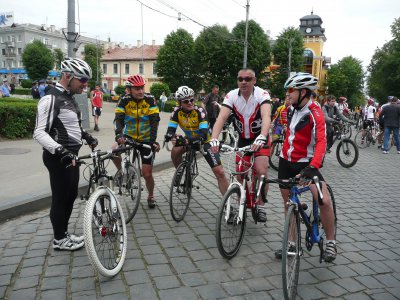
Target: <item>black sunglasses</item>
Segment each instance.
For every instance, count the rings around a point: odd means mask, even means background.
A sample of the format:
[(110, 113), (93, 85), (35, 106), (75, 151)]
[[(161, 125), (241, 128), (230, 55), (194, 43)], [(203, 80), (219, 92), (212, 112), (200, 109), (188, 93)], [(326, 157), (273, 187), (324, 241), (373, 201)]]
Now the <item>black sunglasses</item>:
[(236, 79), (240, 82), (244, 81), (249, 82), (254, 79), (252, 78), (254, 77), (239, 77)]
[(182, 100), (182, 103), (189, 104), (189, 103), (193, 103), (194, 101), (193, 97), (192, 99)]
[(84, 83), (83, 84), (88, 82), (89, 80), (89, 78), (83, 77), (79, 77), (75, 76), (76, 79), (80, 81), (80, 83)]

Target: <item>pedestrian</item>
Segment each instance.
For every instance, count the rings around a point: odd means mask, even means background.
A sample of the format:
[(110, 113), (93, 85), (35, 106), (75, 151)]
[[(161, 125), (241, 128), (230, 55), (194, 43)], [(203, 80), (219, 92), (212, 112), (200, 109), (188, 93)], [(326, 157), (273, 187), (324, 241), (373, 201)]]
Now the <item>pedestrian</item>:
[(100, 85), (98, 83), (95, 88), (90, 94), (90, 99), (92, 107), (92, 115), (94, 118), (94, 124), (95, 122), (94, 129), (95, 131), (99, 131), (98, 122), (99, 124), (99, 118), (101, 115), (102, 108), (103, 102), (103, 93), (100, 89)]
[(383, 154), (388, 154), (388, 149), (390, 134), (392, 132), (394, 137), (397, 149), (397, 153), (400, 154), (399, 132), (400, 114), (400, 107), (397, 103), (398, 99), (397, 97), (392, 97), (390, 105), (385, 105), (382, 109), (380, 116), (383, 120), (384, 126), (384, 136), (383, 149)]
[(37, 81), (33, 81), (31, 90), (31, 94), (34, 100), (35, 99), (40, 99), (40, 94), (38, 88), (38, 83)]
[[(147, 200), (149, 208), (153, 209), (156, 205), (154, 198), (154, 191), (153, 164), (155, 155), (160, 149), (160, 145), (156, 142), (159, 123), (160, 119), (159, 112), (155, 99), (152, 95), (144, 93), (145, 83), (145, 79), (140, 74), (129, 76), (125, 84), (126, 88), (129, 93), (120, 98), (115, 111), (115, 117), (114, 121), (115, 127), (115, 142), (112, 146), (113, 149), (117, 148), (119, 144), (124, 144), (127, 137), (137, 142), (149, 145), (152, 149), (144, 148), (140, 149), (142, 165), (142, 172), (148, 192), (148, 196)], [(121, 157), (117, 157), (113, 161), (118, 170), (115, 176), (118, 182), (118, 177), (121, 176)], [(149, 158), (152, 150), (153, 155)]]
[(218, 85), (214, 85), (211, 92), (207, 95), (206, 95), (201, 104), (204, 110), (206, 110), (207, 114), (207, 119), (209, 124), (209, 128), (212, 130), (216, 121), (217, 117), (218, 117), (220, 105), (219, 104), (222, 100), (218, 93), (219, 93), (219, 87)]
[(272, 100), (271, 116), (271, 120), (272, 118), (275, 114), (277, 109), (280, 105), (280, 99), (275, 95), (273, 95)]
[(43, 161), (49, 173), (52, 196), (52, 201), (50, 211), (50, 218), (55, 236), (51, 246), (56, 250), (75, 250), (84, 246), (84, 237), (68, 233), (68, 224), (72, 211), (74, 202), (78, 194), (78, 188), (80, 172), (76, 161), (79, 150), (82, 145), (82, 137), (93, 149), (97, 144), (97, 140), (81, 128), (81, 113), (77, 104), (73, 97), (74, 94), (81, 94), (92, 74), (90, 66), (82, 60), (74, 58), (66, 58), (61, 64), (61, 80), (50, 92), (39, 100), (37, 112), (36, 123), (33, 137), (43, 148)]
[(15, 86), (16, 88), (15, 83), (16, 79), (14, 75), (11, 79), (10, 88), (10, 93), (13, 94), (15, 93)]
[(10, 97), (10, 93), (11, 89), (9, 85), (8, 84), (8, 80), (9, 79), (5, 78), (3, 79), (3, 83), (0, 90), (2, 94), (3, 97)]
[(163, 91), (160, 97), (161, 105), (161, 111), (164, 112), (165, 106), (166, 101), (167, 103), (167, 98), (164, 91)]
[(46, 94), (45, 90), (46, 88), (45, 81), (46, 80), (43, 79), (39, 80), (39, 84), (38, 91), (39, 89), (40, 98), (41, 98)]

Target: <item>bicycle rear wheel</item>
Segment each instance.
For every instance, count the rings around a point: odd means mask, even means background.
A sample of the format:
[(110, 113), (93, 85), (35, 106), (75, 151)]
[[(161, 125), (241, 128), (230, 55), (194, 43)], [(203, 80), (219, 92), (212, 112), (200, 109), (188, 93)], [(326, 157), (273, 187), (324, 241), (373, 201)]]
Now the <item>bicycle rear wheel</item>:
[(220, 205), (217, 216), (216, 225), (216, 241), (218, 250), (223, 257), (229, 259), (233, 258), (238, 252), (243, 241), (246, 224), (246, 207), (243, 213), (242, 220), (238, 221), (239, 216), (240, 198), (241, 192), (239, 186), (233, 186), (226, 192)]
[(191, 196), (192, 186), (191, 178), (190, 169), (187, 163), (184, 162), (179, 165), (174, 174), (171, 186), (170, 191), (169, 205), (172, 218), (177, 222), (179, 222), (183, 220), (188, 210)]
[(117, 199), (110, 196), (110, 192), (104, 188), (99, 188), (90, 197), (85, 208), (83, 225), (86, 250), (92, 265), (98, 272), (104, 276), (109, 277), (115, 276), (121, 269), (125, 260), (127, 249), (127, 235), (124, 217), (122, 209)]
[(294, 299), (296, 298), (299, 273), (301, 250), (301, 244), (300, 221), (298, 212), (295, 209), (295, 205), (290, 205), (286, 216), (284, 230), (282, 246), (282, 268), (283, 290), (285, 299)]
[(123, 174), (123, 180), (120, 192), (121, 205), (124, 210), (124, 214), (126, 217), (126, 224), (128, 224), (134, 217), (138, 209), (140, 201), (141, 195), (141, 179), (140, 174), (137, 168), (134, 165), (130, 164), (125, 168), (125, 174)]
[(369, 143), (368, 142), (368, 131), (364, 129), (360, 129), (355, 136), (354, 140), (357, 146), (362, 149), (367, 147)]
[(281, 140), (280, 139), (272, 142), (270, 147), (271, 151), (269, 159), (269, 163), (272, 168), (277, 171), (278, 171), (279, 167), (279, 159), (281, 151), (283, 144), (283, 140)]
[(338, 160), (339, 163), (342, 167), (349, 168), (355, 165), (358, 159), (359, 154), (357, 145), (351, 140), (346, 138), (346, 139), (341, 140), (336, 149), (336, 156)]

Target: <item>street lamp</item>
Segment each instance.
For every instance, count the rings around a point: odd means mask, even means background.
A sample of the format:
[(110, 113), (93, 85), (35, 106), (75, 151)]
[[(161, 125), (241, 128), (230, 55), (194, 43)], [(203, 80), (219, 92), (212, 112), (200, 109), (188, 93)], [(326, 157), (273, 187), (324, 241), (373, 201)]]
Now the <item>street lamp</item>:
[(99, 61), (98, 44), (99, 44), (98, 40), (98, 36), (96, 36), (96, 85), (99, 84), (99, 69), (98, 71), (99, 65)]
[(248, 67), (247, 66), (247, 57), (248, 39), (248, 25), (249, 7), (249, 1), (251, 0), (247, 0), (246, 11), (246, 15), (245, 32), (244, 50), (243, 67), (244, 68)]

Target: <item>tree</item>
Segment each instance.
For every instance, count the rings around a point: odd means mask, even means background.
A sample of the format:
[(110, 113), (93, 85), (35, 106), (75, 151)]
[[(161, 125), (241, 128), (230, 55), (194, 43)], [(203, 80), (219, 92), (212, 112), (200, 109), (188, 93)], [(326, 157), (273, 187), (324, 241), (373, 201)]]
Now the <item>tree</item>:
[(101, 83), (96, 81), (98, 80), (97, 79), (101, 80), (102, 76), (102, 72), (100, 66), (100, 61), (103, 54), (103, 48), (96, 45), (94, 45), (88, 44), (84, 46), (84, 60), (88, 63), (92, 70), (92, 79), (89, 81), (88, 86), (91, 87), (95, 87), (96, 85)]
[(382, 48), (377, 48), (368, 67), (369, 74), (367, 84), (369, 95), (378, 99), (381, 104), (386, 103), (387, 96), (392, 95), (400, 95), (400, 84), (399, 86), (400, 78), (400, 18), (397, 18), (391, 26), (391, 31), (393, 39), (383, 45)]
[[(269, 38), (258, 23), (251, 19), (248, 23), (248, 45), (247, 58), (248, 56), (247, 66), (255, 71), (258, 81), (257, 85), (263, 85), (263, 74), (265, 70), (270, 63), (271, 57), (271, 51)], [(232, 33), (233, 37), (239, 42), (231, 43), (228, 60), (232, 67), (230, 73), (232, 83), (232, 87), (236, 87), (236, 79), (238, 71), (243, 67), (243, 62), (245, 31), (246, 26), (245, 21), (241, 21), (233, 28)]]
[(171, 94), (171, 92), (168, 85), (165, 83), (154, 83), (150, 88), (150, 93), (157, 99), (159, 99), (163, 91), (164, 92), (167, 97)]
[(60, 70), (61, 68), (61, 63), (64, 59), (64, 54), (60, 48), (55, 48), (53, 54), (53, 55), (55, 62), (56, 67), (55, 68), (56, 70)]
[(192, 35), (183, 29), (178, 29), (177, 31), (170, 34), (164, 39), (164, 44), (160, 49), (158, 53), (156, 67), (157, 65), (157, 74), (163, 78), (163, 82), (167, 83), (172, 91), (177, 90), (178, 87), (182, 85), (186, 85), (197, 91), (201, 88), (200, 81), (198, 72), (195, 67), (194, 42)]
[[(299, 30), (292, 27), (288, 27), (282, 31), (276, 40), (272, 50), (275, 64), (279, 65), (278, 69), (271, 72), (266, 82), (267, 83), (266, 87), (271, 90), (271, 93), (283, 98), (285, 93), (284, 88), (284, 84), (289, 76), (289, 72), (298, 72), (303, 71), (304, 61), (304, 55), (303, 38)], [(289, 56), (291, 57), (290, 62), (290, 69), (289, 66)]]
[(365, 75), (363, 70), (361, 61), (351, 56), (343, 57), (337, 64), (332, 65), (328, 73), (327, 85), (329, 90), (329, 94), (332, 94), (338, 97), (343, 96), (347, 98), (350, 106), (353, 107), (360, 104), (363, 98), (363, 84)]
[(30, 79), (34, 80), (47, 79), (49, 71), (53, 69), (54, 63), (54, 58), (51, 52), (41, 41), (36, 40), (26, 46), (23, 52), (22, 56), (22, 60), (28, 75)]
[(227, 58), (230, 54), (232, 44), (237, 42), (229, 31), (226, 26), (216, 25), (205, 29), (200, 33), (195, 42), (195, 54), (197, 58), (196, 61), (197, 63), (196, 68), (202, 76), (203, 89), (207, 91), (211, 89), (213, 85), (218, 84), (222, 90), (227, 90), (235, 81), (232, 77), (236, 71), (237, 74), (238, 69), (232, 69), (232, 66)]

